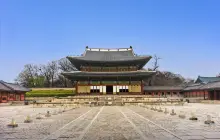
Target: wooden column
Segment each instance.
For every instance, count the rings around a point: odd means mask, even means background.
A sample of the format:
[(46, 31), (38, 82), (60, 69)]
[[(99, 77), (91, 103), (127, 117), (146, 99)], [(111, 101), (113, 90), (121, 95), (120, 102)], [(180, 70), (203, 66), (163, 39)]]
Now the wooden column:
[(141, 80), (141, 94), (143, 94), (143, 80)]
[(78, 81), (76, 81), (76, 93), (78, 93)]
[(26, 99), (26, 91), (24, 94), (24, 102)]
[(217, 94), (215, 89), (214, 94), (214, 100), (218, 99), (217, 98)]
[(208, 97), (210, 101), (211, 99), (211, 94), (208, 90)]
[(9, 99), (10, 92), (8, 92), (7, 95), (7, 101), (11, 101)]

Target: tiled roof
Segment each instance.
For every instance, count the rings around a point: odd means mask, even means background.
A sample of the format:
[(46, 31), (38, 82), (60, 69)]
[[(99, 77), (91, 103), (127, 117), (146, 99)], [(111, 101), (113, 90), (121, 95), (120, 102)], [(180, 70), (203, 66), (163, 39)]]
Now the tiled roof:
[(218, 82), (211, 82), (207, 84), (202, 87), (200, 88), (204, 90), (215, 89), (220, 89), (220, 81), (216, 81)]
[(130, 62), (128, 64), (134, 63), (133, 64), (134, 66), (137, 62), (139, 64), (139, 68), (142, 68), (152, 57), (147, 55), (143, 56), (138, 56), (134, 54), (133, 49), (129, 48), (123, 49), (97, 49), (87, 48), (85, 52), (82, 56), (68, 56), (67, 58), (78, 70), (82, 64), (83, 65), (84, 65), (88, 63), (93, 65), (95, 64), (99, 65), (106, 64), (106, 63), (109, 65), (118, 63), (122, 65), (126, 62)]
[(0, 85), (1, 85), (7, 88), (8, 89), (10, 89), (12, 91), (18, 91), (27, 92), (31, 90), (28, 88), (26, 88), (17, 84), (4, 82), (5, 81), (0, 81)]
[(6, 86), (5, 85), (1, 83), (1, 80), (0, 82), (0, 91), (11, 91), (11, 89)]
[(148, 77), (153, 75), (154, 73), (155, 75), (155, 71), (148, 71), (141, 70), (137, 71), (130, 71), (114, 72), (92, 72), (76, 71), (68, 72), (64, 72), (61, 74), (70, 79), (78, 80), (83, 79), (88, 79), (88, 77), (92, 77), (95, 78), (96, 77), (101, 78), (101, 76), (104, 80), (104, 78), (119, 77), (125, 77), (130, 78), (128, 77), (134, 78), (138, 78), (136, 77), (143, 78), (148, 78)]
[(134, 59), (135, 56), (134, 56), (132, 51), (131, 50), (119, 51), (95, 51), (87, 50), (84, 57), (83, 58), (83, 59), (90, 60), (100, 60), (98, 61), (103, 60), (103, 61), (106, 60), (106, 61), (113, 60), (119, 60)]
[(185, 88), (184, 87), (184, 91), (197, 90), (211, 90), (220, 89), (220, 81), (214, 81), (216, 82), (202, 83), (196, 83), (192, 85), (190, 85)]
[(218, 90), (216, 89), (220, 90), (220, 81), (216, 81), (218, 82), (201, 83), (196, 83), (189, 85), (185, 87), (178, 86), (174, 87), (176, 86), (146, 86), (144, 87), (144, 91), (152, 91), (167, 90), (175, 90), (186, 91), (201, 90)]
[(196, 83), (207, 83), (211, 82), (220, 81), (220, 77), (203, 77), (199, 76), (195, 82)]
[(183, 90), (184, 87), (176, 86), (144, 86), (144, 91), (157, 91), (162, 90), (160, 91), (167, 90), (176, 90), (180, 91)]
[[(122, 51), (116, 49), (115, 51), (110, 51), (112, 50), (106, 51), (98, 51), (88, 50), (86, 51), (84, 56), (81, 58), (87, 60), (91, 60), (96, 61), (94, 60), (103, 61), (112, 61), (116, 60), (114, 61), (125, 60), (131, 60), (140, 58), (140, 56), (138, 56), (134, 55), (133, 51), (132, 49), (128, 49), (120, 50)], [(149, 56), (144, 56), (147, 57), (151, 57)]]
[(184, 87), (184, 91), (197, 90), (201, 90), (199, 89), (205, 85), (206, 84), (200, 83), (196, 83), (194, 84), (188, 85), (185, 89)]

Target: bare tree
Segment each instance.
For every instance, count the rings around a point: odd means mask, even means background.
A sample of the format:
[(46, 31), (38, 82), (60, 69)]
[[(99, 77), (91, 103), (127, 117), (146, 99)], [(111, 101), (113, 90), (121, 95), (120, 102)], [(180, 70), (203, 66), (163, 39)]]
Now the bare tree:
[(161, 58), (156, 55), (154, 55), (153, 60), (154, 58), (153, 66), (152, 70), (154, 71), (158, 70), (159, 66), (159, 61)]
[(40, 69), (41, 75), (43, 75), (45, 78), (48, 86), (53, 87), (54, 85), (54, 81), (58, 73), (58, 66), (56, 61), (52, 61), (45, 65), (41, 65)]
[[(73, 66), (75, 65), (72, 65), (68, 59), (64, 58), (63, 58), (58, 61), (58, 65), (60, 72), (67, 72), (74, 71), (78, 70)], [(65, 87), (68, 87), (68, 83), (72, 83), (70, 81), (61, 74), (59, 74), (58, 77), (59, 82)]]
[(51, 79), (50, 70), (48, 66), (46, 65), (41, 65), (39, 71), (40, 69), (40, 73), (43, 77), (44, 75), (45, 81), (46, 79), (45, 83), (46, 82), (48, 87), (49, 87), (51, 83), (50, 80)]
[(20, 84), (21, 84), (28, 87), (34, 87), (38, 84), (36, 83), (37, 81), (36, 79), (39, 75), (39, 70), (37, 65), (30, 64), (26, 64), (28, 65), (25, 65), (23, 70), (18, 76), (15, 80), (17, 82)]
[(76, 71), (77, 69), (69, 62), (71, 61), (69, 61), (65, 58), (63, 58), (58, 61), (59, 69), (62, 71), (70, 72), (71, 71)]
[[(158, 69), (159, 67), (159, 61), (161, 58), (156, 55), (155, 56), (154, 54), (153, 59), (152, 69), (148, 69), (151, 71), (157, 71)], [(155, 75), (153, 75), (151, 79), (148, 80), (148, 85), (151, 86), (152, 86), (155, 80), (156, 75), (158, 74), (158, 72), (155, 73), (157, 74)]]
[(158, 86), (177, 86), (183, 84), (184, 84), (185, 80), (186, 79), (181, 76), (182, 75), (171, 73), (173, 72), (165, 71), (163, 72), (157, 71), (157, 73), (154, 78), (153, 83), (153, 85)]
[(54, 81), (58, 73), (58, 68), (57, 61), (53, 61), (48, 64), (48, 65), (51, 78), (51, 87), (53, 87), (54, 83)]
[(18, 76), (15, 80), (18, 83), (28, 87), (45, 87), (43, 86), (50, 87), (59, 86), (66, 87), (70, 85), (71, 85), (72, 82), (67, 79), (61, 74), (59, 73), (63, 72), (76, 70), (76, 68), (65, 58), (62, 59), (58, 61), (53, 61), (39, 66), (30, 64), (25, 65), (24, 68), (24, 69)]

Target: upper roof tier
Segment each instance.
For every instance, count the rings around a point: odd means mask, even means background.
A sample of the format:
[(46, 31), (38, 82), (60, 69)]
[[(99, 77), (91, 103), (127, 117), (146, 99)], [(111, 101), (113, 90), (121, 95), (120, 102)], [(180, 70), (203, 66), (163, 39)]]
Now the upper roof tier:
[(82, 56), (68, 56), (67, 59), (78, 69), (80, 69), (80, 66), (136, 66), (140, 69), (153, 57), (149, 56), (139, 56), (134, 54), (132, 47), (128, 48), (112, 49), (91, 48), (86, 48), (86, 50)]

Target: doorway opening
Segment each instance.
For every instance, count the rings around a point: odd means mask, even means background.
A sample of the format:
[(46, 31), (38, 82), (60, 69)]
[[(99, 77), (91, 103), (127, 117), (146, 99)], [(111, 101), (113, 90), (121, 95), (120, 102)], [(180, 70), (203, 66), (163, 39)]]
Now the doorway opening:
[(106, 86), (106, 93), (109, 94), (113, 94), (113, 86), (111, 84), (110, 86)]

